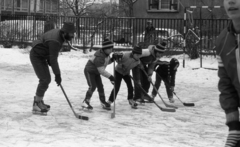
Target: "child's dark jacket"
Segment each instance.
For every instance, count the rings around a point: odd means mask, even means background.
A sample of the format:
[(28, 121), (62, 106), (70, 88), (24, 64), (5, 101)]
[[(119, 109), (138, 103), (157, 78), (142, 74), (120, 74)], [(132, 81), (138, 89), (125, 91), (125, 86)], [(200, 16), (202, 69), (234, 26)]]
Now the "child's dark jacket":
[(155, 67), (157, 74), (159, 74), (160, 75), (162, 79), (166, 79), (169, 83), (167, 83), (171, 85), (169, 86), (175, 86), (175, 82), (176, 74), (177, 70), (174, 70), (170, 68), (170, 63), (166, 61), (159, 61), (161, 60), (157, 61)]
[[(227, 122), (231, 121), (235, 121), (233, 119), (239, 120), (238, 119), (238, 107), (240, 106), (240, 102), (239, 98), (240, 94), (240, 57), (239, 50), (236, 39), (237, 37), (232, 25), (232, 23), (230, 23), (228, 27), (223, 30), (219, 36), (216, 42), (216, 47), (218, 63), (218, 71), (219, 81), (218, 86), (220, 93), (220, 102), (221, 106), (225, 111), (227, 115)], [(237, 117), (235, 118), (231, 117), (233, 116)]]

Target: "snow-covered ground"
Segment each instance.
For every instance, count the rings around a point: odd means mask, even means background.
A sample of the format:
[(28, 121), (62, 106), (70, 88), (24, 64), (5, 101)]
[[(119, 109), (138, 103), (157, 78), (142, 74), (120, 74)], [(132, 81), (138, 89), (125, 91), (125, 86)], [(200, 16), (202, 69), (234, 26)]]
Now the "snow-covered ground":
[[(46, 103), (51, 105), (51, 109), (47, 116), (33, 115), (31, 111), (32, 107), (33, 99), (38, 82), (37, 78), (30, 63), (29, 56), (27, 49), (0, 49), (0, 96), (1, 100), (0, 107), (0, 146), (3, 147), (63, 147), (219, 147), (224, 146), (224, 144), (228, 129), (225, 125), (225, 116), (220, 106), (218, 98), (219, 93), (217, 87), (218, 79), (217, 74), (217, 70), (210, 70), (202, 68), (194, 70), (192, 69), (200, 67), (200, 63), (199, 59), (195, 60), (186, 59), (186, 65), (184, 69), (182, 63), (183, 55), (173, 56), (181, 60), (181, 65), (177, 73), (176, 84), (175, 91), (182, 101), (195, 103), (195, 107), (184, 107), (177, 98), (174, 105), (179, 108), (174, 112), (163, 112), (153, 104), (147, 104), (132, 110), (127, 101), (127, 89), (125, 83), (123, 82), (116, 101), (116, 117), (112, 120), (111, 115), (112, 111), (103, 110), (100, 105), (97, 90), (93, 95), (91, 103), (94, 108), (92, 112), (88, 112), (82, 111), (80, 106), (83, 99), (88, 88), (84, 75), (83, 70), (88, 58), (93, 52), (86, 55), (79, 51), (64, 52), (60, 55), (59, 60), (60, 67), (62, 72), (63, 86), (76, 112), (89, 117), (89, 121), (80, 120), (75, 118), (60, 88), (55, 84), (54, 77), (52, 73), (52, 81), (46, 94), (44, 99)], [(217, 59), (211, 56), (203, 58), (203, 67), (212, 68), (217, 69)], [(104, 87), (107, 99), (113, 87), (109, 80), (103, 77)], [(168, 102), (164, 85), (163, 83), (159, 91), (165, 101)], [(113, 64), (106, 67), (109, 72), (113, 73)], [(159, 105), (164, 106), (160, 98), (157, 96), (156, 101)], [(165, 57), (161, 60), (171, 60)]]

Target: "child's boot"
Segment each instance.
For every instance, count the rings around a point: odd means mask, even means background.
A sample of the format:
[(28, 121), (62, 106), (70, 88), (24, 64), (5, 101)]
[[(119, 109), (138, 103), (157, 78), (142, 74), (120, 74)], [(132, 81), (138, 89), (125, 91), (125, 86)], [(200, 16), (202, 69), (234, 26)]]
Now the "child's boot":
[(105, 97), (104, 94), (99, 94), (101, 104), (103, 108), (103, 109), (110, 110), (111, 110), (111, 105), (105, 101)]
[(138, 104), (132, 99), (127, 100), (129, 101), (129, 103), (133, 109), (137, 109)]
[(84, 101), (82, 103), (82, 108), (85, 109), (89, 110), (93, 110), (93, 108), (90, 104), (90, 99), (84, 99)]
[(174, 97), (169, 97), (169, 101), (170, 103), (174, 103), (176, 101), (172, 98)]
[[(49, 111), (51, 107), (49, 106), (51, 105), (45, 104), (43, 100), (41, 100), (42, 104), (45, 105), (45, 106), (47, 109)], [(34, 100), (36, 100), (38, 96), (34, 96)]]
[(33, 106), (32, 113), (35, 114), (43, 115), (47, 115), (48, 110), (46, 106), (41, 102), (43, 102), (42, 98), (43, 100), (43, 97), (36, 96), (34, 97)]

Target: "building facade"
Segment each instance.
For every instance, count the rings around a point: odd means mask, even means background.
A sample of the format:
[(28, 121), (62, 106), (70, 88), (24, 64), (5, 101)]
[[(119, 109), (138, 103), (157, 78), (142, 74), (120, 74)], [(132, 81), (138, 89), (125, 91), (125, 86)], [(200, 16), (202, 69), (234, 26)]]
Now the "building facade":
[(41, 14), (39, 15), (46, 14), (52, 14), (57, 15), (59, 11), (59, 1), (61, 0), (0, 0), (0, 14), (18, 14), (22, 15), (33, 14)]
[[(139, 18), (183, 18), (184, 14), (185, 8), (192, 6), (222, 6), (223, 4), (223, 0), (172, 0), (136, 0), (136, 1), (133, 6), (133, 13), (134, 17)], [(217, 18), (226, 18), (226, 15), (224, 9), (188, 9), (192, 11), (195, 18), (202, 18), (211, 19), (212, 17)]]

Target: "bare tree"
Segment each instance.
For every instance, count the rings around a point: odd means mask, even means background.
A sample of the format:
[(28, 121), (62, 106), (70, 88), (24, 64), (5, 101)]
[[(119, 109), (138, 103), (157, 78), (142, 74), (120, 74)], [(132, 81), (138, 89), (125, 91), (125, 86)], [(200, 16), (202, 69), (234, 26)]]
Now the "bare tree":
[(133, 9), (134, 3), (138, 1), (139, 0), (121, 0), (120, 3), (120, 7), (119, 5), (120, 11), (123, 11), (127, 17), (133, 17), (134, 16), (133, 11)]
[(88, 0), (62, 0), (60, 4), (62, 9), (62, 14), (65, 14), (77, 16), (77, 17), (86, 16), (86, 10), (90, 7), (95, 3), (95, 0), (92, 0), (91, 2)]
[[(90, 51), (92, 50), (94, 43), (95, 34), (97, 33), (98, 29), (103, 23), (104, 22), (107, 15), (112, 13), (109, 12), (109, 10), (111, 10), (109, 6), (106, 6), (105, 9), (97, 9), (100, 11), (94, 11), (95, 9), (93, 8), (96, 8), (101, 7), (96, 4), (96, 0), (62, 0), (61, 2), (62, 14), (65, 16), (71, 15), (76, 17), (75, 21), (77, 30), (77, 38), (81, 39), (83, 43), (84, 54), (85, 52), (86, 54), (88, 46), (90, 46)], [(98, 19), (90, 24), (84, 24), (85, 29), (83, 30), (82, 31), (79, 27), (83, 25), (84, 21), (85, 20), (83, 18), (80, 25), (81, 16), (82, 17), (83, 17), (86, 16), (98, 17)], [(90, 36), (89, 33), (88, 35), (89, 31), (84, 30), (90, 25), (95, 28), (92, 30)], [(85, 23), (90, 23), (88, 22), (87, 22)]]

